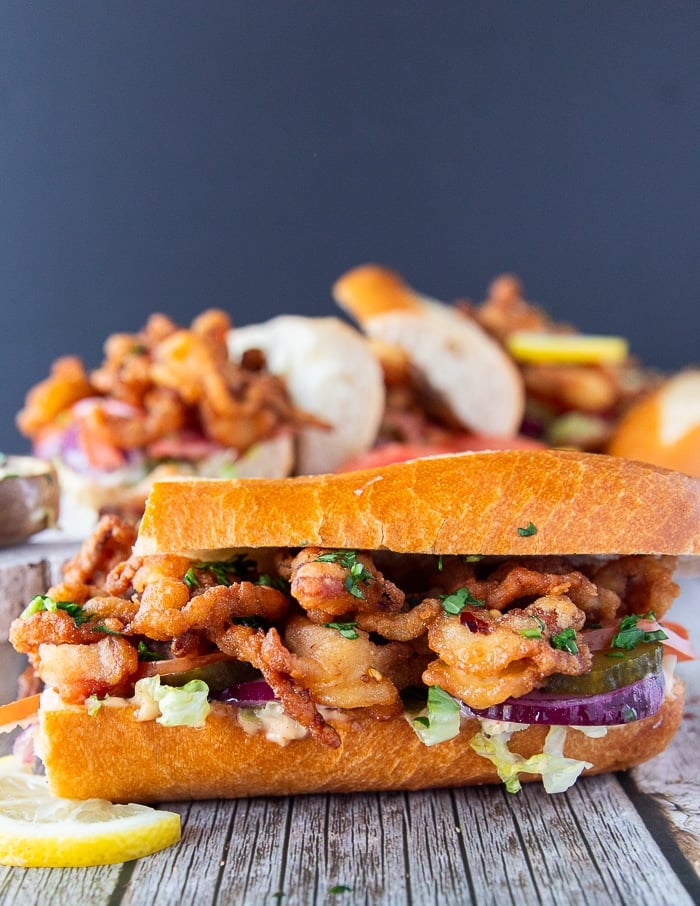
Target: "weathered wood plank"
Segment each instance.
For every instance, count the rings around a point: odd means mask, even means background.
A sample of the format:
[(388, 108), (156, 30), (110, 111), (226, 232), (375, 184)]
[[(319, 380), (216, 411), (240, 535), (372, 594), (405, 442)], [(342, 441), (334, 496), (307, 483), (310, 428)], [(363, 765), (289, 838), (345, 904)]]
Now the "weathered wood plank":
[(406, 867), (403, 841), (406, 818), (406, 799), (402, 794), (300, 797), (295, 800), (288, 831), (288, 844), (282, 884), (286, 904), (298, 905), (334, 902), (360, 904), (402, 904), (407, 902), (406, 887)]
[(73, 540), (60, 540), (59, 533), (54, 531), (40, 534), (25, 544), (0, 549), (0, 643), (7, 641), (10, 624), (19, 614), (35, 594), (43, 594), (49, 587), (60, 579), (62, 567), (78, 548), (78, 542)]
[(183, 838), (180, 845), (136, 864), (121, 902), (125, 906), (156, 902), (161, 906), (180, 906), (185, 902), (201, 904), (228, 903), (275, 903), (273, 897), (279, 890), (280, 867), (284, 861), (285, 839), (288, 816), (292, 806), (291, 800), (253, 799), (228, 802), (217, 801), (183, 804), (170, 804), (163, 807), (181, 812), (183, 824)]

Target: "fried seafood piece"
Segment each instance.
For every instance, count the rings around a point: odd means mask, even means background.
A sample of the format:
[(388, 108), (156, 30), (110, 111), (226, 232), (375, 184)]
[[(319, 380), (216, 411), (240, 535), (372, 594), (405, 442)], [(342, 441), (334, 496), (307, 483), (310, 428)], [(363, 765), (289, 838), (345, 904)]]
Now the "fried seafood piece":
[(679, 593), (679, 586), (673, 579), (673, 574), (676, 564), (676, 558), (669, 556), (654, 557), (648, 556), (625, 556), (610, 561), (597, 569), (593, 576), (593, 580), (600, 590), (606, 590), (611, 594), (615, 594), (623, 603), (623, 614), (653, 612), (658, 619), (665, 614)]
[(106, 515), (101, 517), (92, 533), (83, 543), (77, 554), (65, 565), (63, 573), (64, 582), (76, 584), (99, 585), (113, 568), (130, 556), (137, 534), (136, 527), (114, 515)]
[(58, 415), (78, 401), (92, 394), (93, 390), (81, 360), (74, 356), (65, 356), (56, 360), (51, 367), (50, 376), (32, 388), (27, 394), (24, 407), (18, 414), (16, 419), (17, 427), (26, 436), (32, 437), (39, 434), (43, 429), (52, 424)]
[(576, 653), (553, 646), (552, 640), (566, 630), (578, 631), (584, 626), (585, 616), (565, 595), (548, 595), (540, 598), (524, 609), (515, 608), (505, 613), (477, 608), (467, 608), (458, 616), (444, 614), (434, 621), (428, 632), (429, 647), (438, 654), (439, 659), (429, 664), (422, 677), (426, 686), (438, 685), (473, 708), (485, 708), (504, 701), (508, 698), (522, 696), (539, 686), (545, 678), (553, 673), (579, 675), (590, 669), (591, 655), (588, 647), (576, 638)]
[[(493, 280), (489, 288), (487, 298), (479, 307), (463, 304), (466, 313), (476, 318), (482, 326), (499, 339), (505, 340), (509, 334), (517, 330), (531, 330), (535, 331), (552, 330), (553, 325), (549, 317), (542, 308), (525, 300), (522, 285), (518, 278), (510, 274), (502, 274)], [(571, 331), (566, 325), (561, 325), (559, 331)]]
[(81, 432), (85, 432), (94, 440), (122, 450), (134, 450), (145, 449), (163, 437), (177, 433), (186, 427), (189, 418), (186, 407), (175, 391), (165, 388), (143, 388), (141, 397), (136, 403), (116, 405), (114, 400), (92, 399), (74, 409), (74, 416)]
[(281, 426), (294, 427), (309, 420), (318, 426), (318, 421), (301, 413), (292, 403), (283, 381), (260, 367), (248, 369), (229, 360), (224, 329), (223, 313), (205, 313), (194, 330), (177, 330), (153, 351), (152, 379), (159, 387), (172, 389), (189, 406), (196, 408), (206, 435), (222, 445), (243, 452), (258, 441), (272, 437)]
[(497, 565), (482, 578), (477, 578), (478, 564), (465, 561), (457, 556), (445, 559), (441, 581), (449, 593), (467, 587), (473, 596), (484, 603), (488, 609), (504, 610), (520, 600), (549, 595), (566, 595), (580, 610), (584, 611), (590, 622), (614, 619), (620, 605), (620, 596), (612, 589), (595, 583), (580, 570), (571, 568), (571, 564), (564, 558), (552, 557), (533, 558), (525, 564), (516, 560), (507, 560)]
[(151, 357), (155, 348), (178, 329), (177, 325), (164, 314), (154, 313), (148, 319), (144, 327), (137, 334), (123, 333), (115, 333), (108, 337), (103, 346), (104, 358), (101, 366), (90, 373), (91, 385), (102, 394), (139, 407), (144, 395), (153, 385), (151, 373)]
[(98, 642), (102, 636), (95, 632), (94, 624), (84, 623), (77, 625), (72, 616), (63, 609), (54, 611), (39, 611), (28, 616), (15, 619), (10, 626), (9, 640), (17, 651), (32, 656), (36, 655), (43, 644), (65, 645), (76, 644), (88, 645)]
[(205, 633), (226, 625), (235, 619), (254, 617), (273, 623), (284, 618), (290, 603), (286, 595), (273, 587), (244, 581), (231, 584), (214, 586), (190, 597), (191, 589), (183, 579), (166, 577), (146, 585), (141, 595), (138, 610), (129, 626), (130, 633), (141, 634), (158, 641), (168, 641), (191, 630)]
[(318, 710), (309, 690), (298, 684), (292, 676), (293, 657), (283, 643), (276, 629), (272, 628), (266, 632), (242, 625), (234, 625), (210, 630), (208, 636), (220, 650), (238, 659), (249, 663), (259, 670), (282, 704), (285, 712), (303, 726), (321, 743), (331, 748), (339, 748), (340, 738), (336, 730), (326, 722)]
[(234, 363), (227, 352), (232, 321), (223, 310), (209, 309), (194, 319), (189, 328), (181, 328), (163, 314), (153, 314), (140, 332), (112, 334), (104, 344), (104, 358), (100, 367), (87, 374), (80, 359), (66, 356), (55, 363), (49, 378), (29, 391), (16, 423), (23, 433), (34, 440), (49, 439), (55, 444), (69, 432), (90, 465), (102, 470), (114, 470), (129, 464), (128, 451), (137, 451), (154, 458), (198, 459), (227, 448), (242, 454), (261, 441), (270, 440), (307, 425), (326, 429), (322, 419), (301, 411), (293, 403), (283, 380), (268, 371), (264, 356), (251, 354)]
[(289, 570), (291, 594), (314, 622), (322, 623), (349, 613), (369, 613), (373, 612), (394, 613), (402, 610), (405, 603), (405, 595), (394, 583), (385, 578), (376, 567), (370, 554), (363, 552), (330, 550), (310, 547), (304, 549), (292, 559)]
[(347, 709), (394, 705), (400, 704), (399, 689), (419, 683), (424, 663), (415, 657), (415, 650), (410, 644), (399, 642), (378, 645), (371, 641), (367, 633), (355, 630), (353, 639), (346, 637), (336, 628), (312, 623), (306, 616), (297, 615), (288, 620), (284, 635), (284, 641), (292, 656), (287, 667), (295, 681), (309, 690), (315, 701), (323, 705)]
[(406, 612), (388, 614), (383, 612), (359, 613), (354, 615), (359, 629), (369, 633), (375, 633), (386, 639), (405, 642), (414, 640), (424, 635), (443, 609), (439, 600), (435, 598), (427, 598)]
[(138, 652), (128, 640), (119, 637), (108, 635), (93, 644), (42, 644), (39, 648), (39, 663), (34, 667), (44, 682), (58, 692), (63, 700), (70, 703), (82, 703), (91, 695), (102, 697), (107, 694), (122, 694), (130, 688), (131, 679), (138, 667)]

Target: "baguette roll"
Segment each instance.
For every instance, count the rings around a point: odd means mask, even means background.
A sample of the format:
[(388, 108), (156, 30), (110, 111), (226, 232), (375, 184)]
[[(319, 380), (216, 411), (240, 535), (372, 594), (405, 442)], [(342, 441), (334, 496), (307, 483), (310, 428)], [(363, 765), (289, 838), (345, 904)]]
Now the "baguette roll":
[[(694, 555), (700, 553), (700, 482), (688, 476), (615, 457), (560, 451), (531, 451), (513, 450), (438, 456), (345, 474), (300, 477), (278, 481), (162, 481), (152, 488), (135, 548), (138, 554), (201, 552), (219, 549), (314, 546), (436, 554), (468, 554), (522, 556), (570, 554), (657, 554)], [(532, 535), (517, 531), (533, 524)]]
[(680, 725), (684, 686), (675, 678), (663, 618), (679, 589), (671, 578), (678, 559), (700, 554), (700, 480), (654, 467), (601, 455), (548, 451), (501, 451), (430, 458), (360, 472), (278, 480), (169, 480), (153, 486), (134, 549), (119, 557), (119, 528), (108, 522), (66, 569), (66, 580), (14, 622), (10, 641), (29, 656), (48, 688), (41, 697), (39, 747), (53, 791), (63, 796), (140, 801), (422, 788), (503, 782), (514, 792), (521, 781), (540, 777), (549, 793), (565, 790), (580, 775), (631, 767), (663, 751)]
[[(404, 790), (499, 783), (500, 777), (493, 763), (477, 754), (469, 742), (481, 728), (477, 720), (464, 720), (459, 736), (434, 746), (425, 746), (402, 716), (383, 721), (362, 714), (335, 721), (343, 744), (337, 749), (327, 749), (307, 736), (282, 746), (269, 740), (262, 730), (252, 735), (241, 727), (231, 706), (216, 705), (202, 727), (163, 727), (155, 721), (136, 721), (133, 708), (125, 702), (123, 707), (105, 707), (91, 717), (85, 707), (47, 707), (41, 711), (42, 755), (54, 794), (71, 798), (101, 797), (111, 800), (148, 802), (197, 799)], [(567, 729), (564, 756), (593, 765), (583, 770), (586, 775), (626, 769), (654, 757), (666, 748), (679, 726), (683, 708), (683, 684), (676, 680), (673, 698), (667, 698), (655, 716), (628, 725), (612, 727), (599, 739), (573, 728)], [(542, 752), (550, 727), (533, 725), (512, 735), (508, 748), (526, 759)], [(521, 774), (521, 781), (540, 780), (540, 774)]]

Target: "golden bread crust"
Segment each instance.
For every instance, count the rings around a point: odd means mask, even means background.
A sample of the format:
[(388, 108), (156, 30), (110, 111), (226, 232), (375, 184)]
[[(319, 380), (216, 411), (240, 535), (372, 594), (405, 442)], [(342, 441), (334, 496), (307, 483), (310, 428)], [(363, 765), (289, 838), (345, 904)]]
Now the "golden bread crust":
[[(549, 450), (508, 450), (433, 457), (356, 472), (275, 480), (178, 480), (158, 482), (151, 491), (136, 546), (137, 553), (196, 552), (238, 548), (323, 546), (328, 548), (381, 549), (413, 553), (506, 555), (579, 554), (653, 554), (694, 555), (700, 553), (700, 479), (612, 456)], [(532, 523), (535, 533), (519, 533)]]
[[(236, 722), (234, 708), (215, 704), (203, 728), (163, 727), (154, 721), (136, 722), (132, 707), (104, 707), (92, 716), (80, 707), (41, 712), (44, 759), (52, 791), (59, 796), (79, 798), (100, 797), (116, 801), (152, 802), (182, 799), (231, 798), (267, 795), (424, 789), (451, 786), (466, 786), (500, 782), (493, 764), (474, 752), (468, 742), (480, 728), (477, 720), (465, 721), (458, 738), (426, 748), (403, 717), (382, 721), (364, 714), (335, 724), (343, 742), (339, 749), (329, 749), (308, 737), (281, 747), (261, 734), (247, 735)], [(564, 755), (593, 763), (590, 774), (626, 769), (659, 754), (669, 743), (680, 723), (683, 707), (683, 684), (676, 680), (673, 699), (666, 699), (657, 715), (622, 727), (610, 728), (606, 735), (596, 740), (576, 730), (568, 730)], [(513, 735), (508, 747), (526, 757), (541, 752), (549, 727), (534, 726)], [(523, 781), (535, 779), (532, 775), (521, 775)]]

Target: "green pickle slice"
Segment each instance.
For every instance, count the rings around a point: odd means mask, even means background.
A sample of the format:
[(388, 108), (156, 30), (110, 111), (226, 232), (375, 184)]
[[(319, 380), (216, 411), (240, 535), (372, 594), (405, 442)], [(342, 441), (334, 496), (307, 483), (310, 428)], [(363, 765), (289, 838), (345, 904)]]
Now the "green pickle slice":
[(554, 674), (548, 677), (542, 691), (559, 694), (590, 695), (606, 692), (631, 684), (649, 675), (661, 673), (663, 656), (663, 645), (658, 642), (637, 644), (632, 650), (610, 649), (593, 653), (591, 672), (581, 675)]
[(234, 684), (247, 681), (260, 675), (253, 668), (244, 663), (233, 660), (220, 660), (183, 672), (161, 675), (161, 682), (166, 685), (175, 686), (181, 686), (192, 680), (197, 679), (205, 681), (211, 692), (221, 691)]

